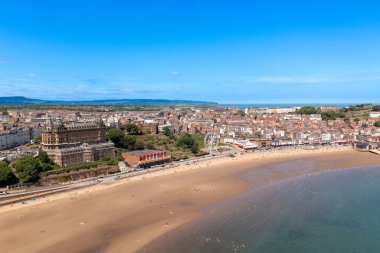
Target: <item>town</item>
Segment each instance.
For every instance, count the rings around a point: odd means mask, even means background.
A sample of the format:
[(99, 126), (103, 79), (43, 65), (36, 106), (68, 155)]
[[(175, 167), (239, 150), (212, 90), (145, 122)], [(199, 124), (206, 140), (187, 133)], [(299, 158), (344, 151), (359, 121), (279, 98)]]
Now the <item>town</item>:
[[(47, 185), (123, 171), (131, 171), (157, 166), (175, 161), (183, 161), (190, 158), (214, 154), (227, 154), (232, 155), (237, 152), (250, 152), (258, 150), (292, 147), (312, 148), (327, 145), (351, 145), (359, 150), (373, 150), (377, 152), (380, 145), (380, 106), (363, 104), (344, 107), (333, 106), (311, 107), (245, 108), (212, 106), (140, 107), (136, 110), (126, 107), (89, 106), (57, 108), (39, 108), (35, 109), (26, 107), (12, 108), (2, 107), (0, 118), (0, 172), (0, 187), (38, 183)], [(204, 138), (208, 134), (213, 134), (217, 140), (216, 146), (210, 148)]]

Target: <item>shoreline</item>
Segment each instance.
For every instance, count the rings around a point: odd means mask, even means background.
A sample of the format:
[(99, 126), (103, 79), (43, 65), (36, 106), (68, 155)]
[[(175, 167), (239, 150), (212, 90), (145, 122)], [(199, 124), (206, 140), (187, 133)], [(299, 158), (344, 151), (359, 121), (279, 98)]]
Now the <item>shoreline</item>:
[[(75, 191), (39, 199), (25, 205), (16, 205), (0, 208), (0, 224), (4, 229), (0, 234), (0, 243), (10, 252), (50, 252), (115, 252), (137, 252), (153, 240), (189, 222), (202, 215), (202, 209), (258, 187), (276, 182), (315, 170), (326, 170), (345, 167), (345, 165), (361, 166), (380, 164), (380, 157), (373, 154), (355, 152), (351, 147), (326, 147), (316, 150), (291, 149), (257, 152), (225, 158), (215, 159), (169, 169), (122, 180), (111, 184), (103, 184)], [(294, 171), (271, 169), (267, 170), (268, 166), (282, 162), (304, 160), (320, 160), (309, 168)], [(16, 248), (10, 243), (20, 231), (27, 231), (28, 239)], [(251, 182), (240, 175), (253, 176), (249, 173), (256, 174)], [(40, 238), (43, 230), (43, 240), (36, 242), (35, 238)], [(336, 157), (342, 161), (336, 162)], [(335, 161), (335, 165), (330, 164)]]
[[(355, 184), (357, 174), (361, 176), (375, 172), (378, 186), (380, 164), (376, 165), (348, 167), (338, 169), (322, 170), (289, 178), (253, 189), (226, 200), (210, 205), (203, 209), (203, 215), (196, 219), (155, 239), (154, 241), (146, 245), (137, 252), (142, 253), (185, 252), (215, 252), (212, 250), (223, 252), (232, 252), (242, 246), (246, 247), (249, 242), (249, 237), (245, 237), (243, 233), (248, 233), (251, 237), (253, 228), (259, 237), (262, 231), (257, 229), (259, 224), (267, 223), (272, 218), (277, 219), (277, 224), (282, 222), (282, 220), (273, 215), (274, 209), (269, 207), (274, 205), (279, 209), (284, 206), (289, 212), (289, 206), (296, 207), (295, 205), (286, 205), (288, 201), (292, 202), (298, 194), (304, 194), (309, 196), (312, 200), (307, 203), (311, 206), (313, 206), (314, 197), (319, 193), (324, 191), (321, 196), (332, 193), (336, 190), (335, 183), (343, 185), (339, 178), (347, 179), (346, 175), (351, 175)], [(326, 186), (332, 186), (329, 190), (315, 187), (315, 182), (319, 182), (331, 178), (336, 178), (332, 183)], [(288, 191), (290, 187), (299, 187), (299, 185), (304, 185), (303, 191), (294, 191), (290, 193)], [(300, 216), (304, 215), (310, 217), (308, 212), (304, 213), (300, 212)], [(225, 248), (232, 243), (233, 246), (229, 251)], [(309, 199), (303, 199), (298, 196), (297, 198), (304, 201)], [(298, 216), (292, 216), (292, 222)], [(260, 228), (266, 231), (266, 226)], [(249, 247), (256, 244), (251, 243)], [(291, 198), (288, 194), (293, 194)], [(277, 195), (277, 199), (272, 197)], [(303, 201), (300, 205), (305, 205)], [(273, 252), (267, 250), (264, 252)], [(334, 213), (338, 214), (339, 210)], [(261, 215), (257, 215), (260, 211)], [(263, 244), (267, 244), (266, 240)], [(280, 245), (278, 242), (274, 244)], [(279, 195), (283, 197), (278, 198)], [(251, 212), (255, 214), (248, 214)], [(184, 249), (191, 249), (188, 251)]]
[(47, 197), (35, 197), (31, 196), (30, 199), (36, 199), (33, 201), (27, 201), (23, 204), (19, 202), (7, 205), (0, 206), (0, 214), (5, 212), (36, 205), (47, 202), (61, 199), (71, 197), (72, 195), (76, 195), (86, 193), (89, 191), (98, 191), (129, 182), (160, 176), (164, 176), (169, 174), (191, 170), (195, 170), (205, 168), (211, 166), (216, 166), (233, 161), (239, 162), (260, 161), (267, 159), (285, 159), (301, 155), (310, 155), (323, 153), (352, 151), (355, 150), (348, 146), (327, 146), (316, 149), (305, 149), (297, 147), (292, 147), (278, 148), (269, 150), (257, 151), (250, 153), (245, 153), (239, 154), (234, 157), (220, 157), (198, 161), (191, 161), (190, 164), (183, 164), (165, 169), (125, 178), (117, 181), (112, 181), (95, 185), (92, 185), (75, 189), (69, 189), (63, 192), (52, 193)]

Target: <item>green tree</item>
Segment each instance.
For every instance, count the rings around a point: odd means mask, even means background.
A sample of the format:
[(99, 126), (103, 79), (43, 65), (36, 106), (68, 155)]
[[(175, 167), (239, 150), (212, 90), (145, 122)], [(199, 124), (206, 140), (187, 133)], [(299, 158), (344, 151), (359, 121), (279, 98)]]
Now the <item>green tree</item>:
[(191, 148), (196, 142), (194, 138), (188, 133), (183, 133), (177, 140), (176, 146), (186, 149), (191, 149)]
[(311, 114), (317, 114), (318, 112), (317, 108), (308, 106), (304, 107), (303, 107), (298, 110), (297, 113), (302, 114), (310, 115)]
[(361, 120), (359, 118), (355, 118), (354, 121), (356, 123), (357, 123)]
[(378, 122), (375, 122), (375, 126), (378, 127), (380, 127), (380, 121), (376, 121)]
[(133, 149), (138, 150), (143, 150), (144, 148), (144, 144), (141, 140), (137, 140), (135, 144)]
[(175, 137), (174, 136), (173, 133), (170, 129), (169, 127), (165, 126), (163, 129), (163, 134), (168, 137), (171, 138)]
[(195, 154), (199, 152), (199, 148), (198, 143), (194, 143), (191, 147), (191, 151), (194, 155)]
[(130, 149), (128, 150), (133, 150), (136, 142), (136, 137), (134, 136), (125, 136), (123, 141), (123, 145), (121, 145), (125, 148)]
[(108, 128), (107, 135), (108, 139), (112, 141), (115, 145), (117, 147), (123, 147), (124, 139), (125, 135), (123, 131), (119, 129), (115, 128), (110, 128), (109, 130)]
[(49, 157), (47, 153), (47, 152), (40, 150), (38, 155), (37, 158), (41, 163), (44, 163), (53, 164), (53, 162)]
[(14, 184), (18, 181), (11, 169), (6, 162), (0, 162), (0, 187), (5, 187), (5, 186)]
[(42, 169), (41, 165), (38, 159), (34, 157), (27, 157), (16, 161), (13, 165), (16, 171), (16, 173), (21, 182), (25, 183), (38, 181), (39, 177), (39, 172), (43, 170)]
[(127, 123), (129, 124), (126, 124), (125, 128), (128, 134), (133, 135), (141, 135), (142, 133), (142, 132), (138, 126), (136, 124), (132, 123)]
[(346, 114), (341, 110), (339, 111), (332, 111), (322, 112), (321, 115), (323, 120), (334, 120), (338, 118), (345, 118), (346, 116)]
[(0, 112), (4, 115), (9, 115), (9, 114), (7, 110), (8, 109), (0, 109)]
[(154, 145), (152, 144), (154, 143), (147, 143), (146, 146), (147, 149), (151, 149), (152, 150), (156, 149)]
[(372, 110), (375, 111), (379, 112), (380, 110), (380, 105), (376, 105), (374, 106), (373, 106)]

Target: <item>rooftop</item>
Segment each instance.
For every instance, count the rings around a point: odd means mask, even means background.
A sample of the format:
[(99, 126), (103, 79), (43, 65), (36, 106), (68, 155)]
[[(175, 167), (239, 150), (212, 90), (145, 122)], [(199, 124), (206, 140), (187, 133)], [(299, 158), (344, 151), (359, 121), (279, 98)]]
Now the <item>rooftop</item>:
[(139, 151), (134, 151), (126, 152), (126, 154), (136, 156), (148, 155), (161, 152), (165, 152), (166, 151), (152, 150), (137, 150)]

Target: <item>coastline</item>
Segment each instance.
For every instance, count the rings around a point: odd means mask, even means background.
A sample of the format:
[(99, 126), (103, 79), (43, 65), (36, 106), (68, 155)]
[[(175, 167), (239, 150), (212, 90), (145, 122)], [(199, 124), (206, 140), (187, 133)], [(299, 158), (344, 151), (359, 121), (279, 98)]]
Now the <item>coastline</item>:
[[(3, 229), (0, 233), (0, 242), (4, 250), (11, 252), (98, 252), (136, 252), (155, 239), (178, 227), (183, 225), (202, 215), (202, 209), (208, 206), (230, 198), (246, 191), (286, 179), (319, 171), (349, 167), (380, 164), (380, 157), (373, 154), (356, 152), (349, 147), (328, 147), (315, 150), (293, 149), (258, 152), (241, 155), (204, 161), (143, 175), (109, 184), (104, 184), (38, 199), (25, 205), (17, 204), (0, 208), (0, 225)], [(296, 170), (267, 169), (272, 165), (293, 160), (303, 164), (305, 160), (316, 161)], [(28, 231), (25, 239), (22, 243), (15, 245), (16, 235), (22, 231)]]

